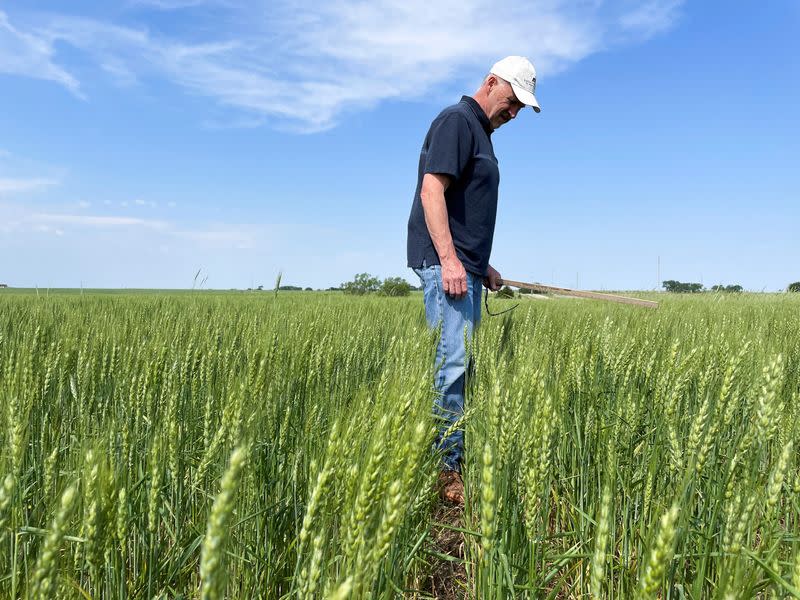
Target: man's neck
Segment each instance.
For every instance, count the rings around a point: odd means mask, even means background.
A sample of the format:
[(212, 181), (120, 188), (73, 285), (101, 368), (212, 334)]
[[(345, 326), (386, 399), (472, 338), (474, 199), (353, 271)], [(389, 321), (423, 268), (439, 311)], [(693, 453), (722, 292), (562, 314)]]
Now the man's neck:
[(488, 111), (489, 105), (488, 98), (485, 93), (481, 89), (474, 94), (473, 93), (472, 97), (478, 104), (488, 117)]
[(486, 116), (488, 124), (488, 132), (490, 133), (494, 131), (490, 121), (488, 121), (488, 115), (489, 101), (487, 95), (481, 90), (479, 90), (475, 93), (471, 97), (478, 105)]

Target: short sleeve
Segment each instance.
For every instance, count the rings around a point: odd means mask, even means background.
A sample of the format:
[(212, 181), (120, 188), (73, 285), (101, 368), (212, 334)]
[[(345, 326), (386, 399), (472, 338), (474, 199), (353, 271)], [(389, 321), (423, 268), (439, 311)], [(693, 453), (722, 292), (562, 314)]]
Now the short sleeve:
[(473, 137), (468, 123), (464, 115), (453, 112), (442, 116), (433, 122), (428, 137), (427, 150), (424, 167), (424, 173), (448, 175), (458, 180), (472, 157)]

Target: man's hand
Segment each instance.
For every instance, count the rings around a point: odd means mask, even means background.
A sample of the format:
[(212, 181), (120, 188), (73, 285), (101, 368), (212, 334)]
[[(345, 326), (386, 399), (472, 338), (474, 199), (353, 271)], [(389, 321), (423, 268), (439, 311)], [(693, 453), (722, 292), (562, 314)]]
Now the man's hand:
[(455, 255), (451, 258), (441, 261), (441, 269), (444, 293), (456, 298), (460, 298), (465, 296), (467, 292), (467, 280), (465, 268), (458, 258)]
[(487, 276), (483, 280), (483, 285), (492, 291), (496, 291), (501, 288), (500, 281), (502, 281), (502, 278), (499, 272), (490, 265), (489, 264), (487, 272)]

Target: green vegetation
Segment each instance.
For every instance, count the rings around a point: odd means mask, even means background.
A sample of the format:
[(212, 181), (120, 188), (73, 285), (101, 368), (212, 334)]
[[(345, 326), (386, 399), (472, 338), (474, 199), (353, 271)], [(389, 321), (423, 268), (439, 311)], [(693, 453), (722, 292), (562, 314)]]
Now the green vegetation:
[(515, 293), (513, 289), (507, 286), (504, 286), (496, 292), (496, 298), (511, 298), (515, 297)]
[(686, 283), (675, 280), (668, 280), (663, 282), (663, 286), (666, 291), (672, 293), (697, 293), (703, 291), (703, 285), (700, 283)]
[(391, 277), (384, 280), (380, 288), (380, 293), (383, 295), (392, 297), (407, 296), (410, 294), (412, 287), (406, 280), (400, 277)]
[(743, 292), (743, 287), (737, 284), (733, 285), (726, 285), (718, 284), (711, 287), (711, 291), (718, 292), (734, 293), (738, 293)]
[[(674, 280), (668, 280), (663, 282), (663, 286), (667, 292), (676, 293), (698, 293), (704, 291), (703, 285), (699, 283), (685, 283)], [(737, 293), (743, 292), (743, 286), (736, 284), (725, 285), (721, 284), (711, 286), (710, 291), (714, 292)]]
[(342, 283), (340, 287), (346, 294), (357, 295), (362, 295), (377, 292), (380, 288), (381, 283), (379, 279), (367, 273), (361, 273), (356, 275), (352, 281)]
[(362, 295), (374, 293), (392, 297), (408, 296), (413, 287), (404, 279), (400, 277), (390, 277), (381, 282), (378, 278), (366, 273), (356, 274), (353, 281), (342, 283), (340, 287), (344, 293), (352, 295)]
[[(0, 295), (0, 597), (5, 598), (423, 598), (439, 563), (459, 564), (462, 559), (444, 556), (434, 542), (436, 468), (429, 451), (434, 425), (430, 416), (434, 338), (425, 325), (421, 300), (311, 293), (259, 294), (201, 292), (196, 294)], [(800, 298), (796, 295), (706, 294), (662, 297), (658, 311), (580, 300), (527, 303), (505, 317), (485, 318), (476, 339), (476, 373), (467, 395), (466, 505), (463, 520), (464, 551), (462, 584), (471, 598), (703, 598), (800, 597)]]

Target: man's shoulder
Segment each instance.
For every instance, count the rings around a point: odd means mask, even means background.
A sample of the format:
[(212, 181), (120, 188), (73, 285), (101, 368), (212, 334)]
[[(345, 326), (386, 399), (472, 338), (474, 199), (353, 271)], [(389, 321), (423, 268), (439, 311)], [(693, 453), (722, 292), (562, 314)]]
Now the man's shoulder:
[(457, 120), (460, 119), (468, 123), (470, 111), (469, 106), (462, 102), (458, 102), (458, 103), (445, 107), (434, 120), (434, 123), (439, 121), (451, 119)]
[(429, 131), (429, 135), (441, 134), (448, 131), (448, 135), (468, 136), (472, 137), (475, 128), (480, 125), (473, 122), (471, 115), (471, 111), (465, 103), (461, 102), (443, 109), (432, 122)]

